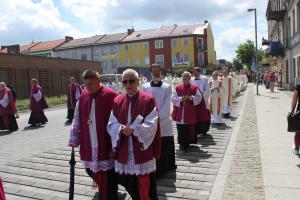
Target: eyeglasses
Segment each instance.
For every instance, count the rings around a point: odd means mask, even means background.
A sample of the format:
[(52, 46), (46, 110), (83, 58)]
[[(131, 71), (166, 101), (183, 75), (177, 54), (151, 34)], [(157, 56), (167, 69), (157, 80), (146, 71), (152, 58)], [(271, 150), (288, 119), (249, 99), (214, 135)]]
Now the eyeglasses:
[(128, 80), (124, 80), (122, 81), (123, 85), (127, 85), (127, 83), (132, 84), (136, 82), (136, 80), (132, 79)]

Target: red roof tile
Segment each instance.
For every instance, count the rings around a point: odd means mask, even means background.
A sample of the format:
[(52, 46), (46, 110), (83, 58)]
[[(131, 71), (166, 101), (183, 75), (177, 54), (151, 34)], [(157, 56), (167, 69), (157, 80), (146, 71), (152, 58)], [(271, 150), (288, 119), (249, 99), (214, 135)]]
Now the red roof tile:
[(20, 53), (23, 54), (27, 51), (31, 49), (33, 47), (40, 43), (41, 42), (33, 42), (33, 43), (25, 45), (20, 46)]
[(30, 52), (37, 52), (51, 50), (58, 46), (63, 44), (65, 41), (65, 39), (58, 39), (60, 40), (55, 40), (43, 42), (41, 42), (31, 48), (30, 47)]

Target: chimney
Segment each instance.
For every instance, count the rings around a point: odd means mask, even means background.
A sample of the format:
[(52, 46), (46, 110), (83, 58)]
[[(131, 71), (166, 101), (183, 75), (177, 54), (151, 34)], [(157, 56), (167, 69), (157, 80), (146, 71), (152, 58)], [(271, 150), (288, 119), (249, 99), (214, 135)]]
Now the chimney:
[(128, 35), (132, 34), (135, 30), (134, 30), (133, 26), (131, 29), (127, 29), (127, 31)]
[(65, 42), (69, 42), (69, 41), (73, 40), (73, 37), (69, 36), (65, 36)]

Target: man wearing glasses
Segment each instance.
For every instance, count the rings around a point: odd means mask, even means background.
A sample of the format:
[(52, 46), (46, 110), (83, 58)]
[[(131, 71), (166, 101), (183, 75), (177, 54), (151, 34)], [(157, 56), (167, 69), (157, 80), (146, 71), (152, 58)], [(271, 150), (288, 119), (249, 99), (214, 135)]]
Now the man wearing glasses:
[(155, 174), (154, 173), (156, 169), (156, 159), (158, 159), (160, 154), (160, 134), (157, 109), (156, 108), (154, 97), (152, 95), (139, 90), (139, 80), (138, 73), (131, 69), (126, 69), (122, 75), (122, 82), (127, 94), (121, 94), (115, 98), (107, 129), (112, 139), (112, 155), (115, 160), (115, 170), (118, 175), (119, 183), (125, 187), (127, 191), (133, 199), (152, 200), (157, 198)]

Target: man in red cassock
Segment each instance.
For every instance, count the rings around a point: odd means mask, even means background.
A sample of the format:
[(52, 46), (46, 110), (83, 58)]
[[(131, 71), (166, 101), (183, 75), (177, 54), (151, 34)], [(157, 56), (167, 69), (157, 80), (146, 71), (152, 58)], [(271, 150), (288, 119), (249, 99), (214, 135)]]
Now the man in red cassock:
[(107, 129), (112, 139), (112, 155), (115, 159), (115, 171), (119, 174), (118, 179), (120, 184), (124, 186), (131, 197), (135, 200), (141, 199), (142, 200), (157, 199), (155, 172), (156, 168), (156, 159), (158, 159), (160, 154), (160, 134), (157, 109), (156, 108), (154, 97), (152, 95), (139, 90), (139, 82), (138, 73), (131, 69), (126, 69), (122, 75), (122, 82), (126, 91), (126, 94), (121, 94), (115, 98)]
[(191, 74), (188, 72), (183, 72), (182, 77), (182, 82), (175, 89), (171, 98), (173, 105), (172, 119), (175, 121), (177, 125), (178, 137), (178, 141), (180, 149), (184, 151), (188, 150), (190, 144), (195, 142), (195, 126), (198, 121), (198, 116), (197, 118), (198, 110), (197, 105), (199, 105), (202, 99), (202, 96), (198, 89), (196, 85), (190, 83), (191, 78)]
[(109, 154), (111, 150), (111, 139), (106, 129), (113, 103), (116, 93), (111, 89), (105, 86), (100, 83), (100, 76), (98, 72), (93, 70), (86, 70), (82, 76), (85, 85), (85, 89), (82, 93), (76, 105), (75, 109), (74, 118), (71, 127), (69, 143), (69, 146), (76, 147), (80, 146), (80, 159), (86, 169), (87, 174), (94, 180), (98, 187), (99, 193), (99, 198), (102, 200), (118, 200), (117, 191), (117, 184), (114, 169), (114, 160), (109, 157)]
[(18, 124), (17, 124), (15, 116), (16, 112), (16, 108), (13, 97), (11, 91), (6, 85), (4, 82), (1, 82), (0, 85), (0, 130), (8, 130), (12, 132), (18, 130)]
[(44, 96), (44, 93), (42, 88), (38, 83), (37, 79), (33, 78), (31, 81), (32, 86), (31, 90), (30, 99), (30, 107), (31, 113), (28, 124), (31, 124), (31, 126), (42, 125), (40, 124), (44, 124), (49, 121), (48, 120), (45, 115), (43, 110), (48, 108), (48, 106)]
[(69, 80), (69, 84), (67, 96), (67, 106), (68, 110), (67, 119), (68, 119), (66, 123), (71, 123), (74, 117), (74, 112), (76, 104), (80, 96), (82, 91), (81, 88), (80, 84), (76, 83), (74, 77), (70, 77)]

